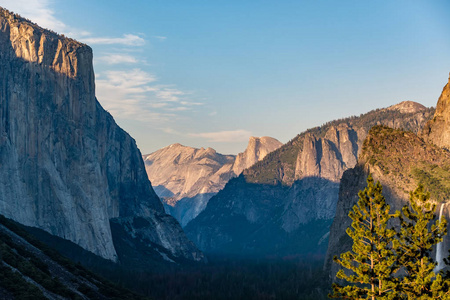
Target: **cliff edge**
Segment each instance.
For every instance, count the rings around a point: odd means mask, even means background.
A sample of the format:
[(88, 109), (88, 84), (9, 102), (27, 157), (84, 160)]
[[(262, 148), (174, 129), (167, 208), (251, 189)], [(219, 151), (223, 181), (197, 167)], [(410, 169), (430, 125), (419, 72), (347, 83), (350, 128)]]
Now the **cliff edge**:
[[(164, 214), (164, 210), (147, 177), (141, 155), (134, 140), (116, 124), (112, 116), (103, 109), (95, 97), (95, 87), (91, 47), (44, 29), (0, 7), (0, 213), (23, 224), (40, 228), (60, 237), (67, 239), (100, 256), (114, 261), (118, 259), (112, 235), (110, 221), (119, 218), (139, 217), (155, 219), (155, 215)], [(186, 248), (193, 260), (203, 256), (183, 234), (178, 244), (165, 245), (159, 237), (163, 235), (159, 226), (152, 229), (157, 233), (152, 242), (165, 248), (176, 256), (178, 248)]]

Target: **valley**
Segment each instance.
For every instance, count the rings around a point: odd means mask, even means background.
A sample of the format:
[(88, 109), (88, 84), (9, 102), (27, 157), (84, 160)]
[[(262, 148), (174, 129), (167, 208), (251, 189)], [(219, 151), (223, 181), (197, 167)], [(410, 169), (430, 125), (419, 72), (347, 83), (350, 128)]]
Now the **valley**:
[[(387, 106), (382, 102), (352, 107), (351, 111), (358, 114), (326, 121), (316, 127), (329, 111), (345, 108), (346, 103), (327, 99), (327, 105), (318, 104), (322, 115), (318, 117), (310, 110), (296, 111), (295, 118), (288, 117), (298, 101), (251, 96), (259, 101), (247, 106), (231, 97), (212, 108), (207, 92), (159, 82), (158, 76), (142, 70), (150, 65), (164, 74), (166, 60), (154, 65), (143, 59), (134, 59), (130, 53), (144, 53), (143, 47), (163, 47), (156, 42), (172, 47), (172, 39), (152, 33), (126, 34), (119, 38), (95, 37), (91, 33), (72, 30), (77, 40), (43, 27), (5, 8), (0, 7), (0, 299), (327, 299), (340, 268), (334, 258), (352, 249), (353, 241), (348, 234), (353, 222), (348, 213), (359, 203), (358, 191), (364, 190), (369, 175), (381, 183), (390, 214), (409, 204), (410, 192), (421, 184), (430, 197), (436, 219), (450, 219), (450, 79), (443, 89), (435, 107), (429, 107), (396, 95)], [(446, 234), (438, 246), (432, 245), (431, 262), (438, 261), (443, 280), (449, 283), (450, 274), (444, 260), (450, 248), (450, 238)], [(223, 94), (236, 95), (224, 87), (234, 78), (246, 87), (244, 94), (257, 91), (240, 78), (242, 72), (220, 81)], [(355, 93), (370, 98), (375, 89), (363, 92), (353, 83), (354, 90), (346, 91), (345, 96)], [(147, 134), (145, 143), (131, 135), (134, 125)], [(390, 229), (399, 231), (400, 221), (387, 221)], [(339, 78), (328, 78), (339, 95)], [(187, 82), (201, 71), (192, 69), (192, 78), (179, 73)], [(300, 99), (312, 107), (314, 103), (304, 94)], [(311, 118), (315, 127), (298, 126)], [(96, 53), (98, 44), (108, 47), (106, 52)], [(283, 130), (271, 128), (285, 120)], [(267, 136), (278, 131), (282, 139)], [(215, 127), (224, 120), (228, 127)], [(284, 136), (297, 129), (289, 140)], [(201, 120), (201, 127), (197, 127), (194, 118)], [(312, 84), (313, 90), (327, 90)], [(262, 109), (268, 101), (270, 112)]]

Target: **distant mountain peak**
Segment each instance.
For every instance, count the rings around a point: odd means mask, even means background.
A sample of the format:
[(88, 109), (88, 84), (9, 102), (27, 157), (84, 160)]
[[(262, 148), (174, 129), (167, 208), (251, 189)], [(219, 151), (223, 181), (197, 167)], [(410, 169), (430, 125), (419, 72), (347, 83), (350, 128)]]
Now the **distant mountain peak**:
[(274, 138), (266, 136), (261, 137), (257, 137), (251, 136), (247, 147), (243, 153), (239, 153), (236, 158), (233, 168), (234, 174), (238, 175), (245, 169), (250, 167), (257, 162), (261, 160), (269, 153), (279, 148), (283, 145), (281, 142)]
[(185, 146), (179, 143), (174, 143), (176, 144), (172, 144), (167, 147), (169, 148), (184, 147), (188, 147), (186, 146)]
[(229, 179), (238, 175), (245, 169), (264, 158), (267, 154), (280, 147), (282, 143), (273, 138), (266, 136), (262, 137), (250, 137), (246, 150), (236, 156), (217, 153), (214, 148), (195, 148), (184, 146), (178, 143), (167, 146), (148, 155), (144, 155), (144, 159), (148, 176), (154, 186), (157, 193), (164, 200), (166, 210), (179, 220), (180, 224), (185, 225), (202, 211), (211, 197), (224, 187)]
[(402, 113), (418, 113), (418, 112), (426, 110), (426, 107), (419, 103), (412, 101), (404, 101), (386, 108), (386, 110), (397, 110)]

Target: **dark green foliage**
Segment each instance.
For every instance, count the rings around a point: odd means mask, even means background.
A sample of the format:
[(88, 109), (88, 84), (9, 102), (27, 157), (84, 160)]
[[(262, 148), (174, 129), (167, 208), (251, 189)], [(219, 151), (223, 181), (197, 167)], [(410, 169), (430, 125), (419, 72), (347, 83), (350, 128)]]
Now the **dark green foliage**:
[(39, 288), (28, 282), (18, 273), (13, 271), (8, 267), (0, 264), (0, 286), (10, 292), (16, 299), (31, 300), (43, 300), (47, 299), (39, 289)]
[(337, 278), (344, 280), (352, 284), (345, 286), (336, 283), (332, 285), (333, 292), (330, 298), (355, 299), (393, 299), (396, 295), (396, 290), (397, 282), (393, 275), (397, 272), (396, 256), (392, 248), (392, 243), (396, 234), (393, 229), (388, 228), (388, 221), (396, 216), (390, 213), (390, 206), (386, 204), (385, 198), (382, 194), (382, 186), (378, 181), (375, 185), (371, 174), (367, 179), (367, 186), (364, 190), (359, 192), (359, 201), (353, 208), (349, 215), (352, 220), (352, 228), (347, 228), (347, 234), (353, 239), (353, 244), (352, 251), (342, 253), (339, 260), (336, 256), (333, 260), (351, 272), (347, 273), (341, 269), (337, 274)]
[(19, 247), (13, 242), (11, 238), (4, 233), (0, 231), (0, 253), (2, 260), (10, 266), (20, 271), (20, 273), (30, 278), (49, 291), (62, 296), (74, 299), (76, 295), (62, 284), (58, 279), (51, 276), (47, 266), (39, 259), (30, 252), (21, 247)]
[(436, 218), (434, 213), (436, 209), (436, 205), (430, 201), (430, 194), (425, 192), (423, 186), (419, 185), (415, 191), (410, 193), (410, 203), (402, 208), (402, 213), (399, 217), (400, 221), (400, 230), (397, 235), (399, 237), (394, 245), (398, 259), (398, 263), (403, 267), (403, 271), (407, 274), (401, 276), (400, 284), (398, 288), (399, 292), (407, 299), (424, 299), (437, 298), (445, 294), (447, 289), (442, 283), (442, 278), (440, 274), (436, 275), (434, 271), (436, 264), (431, 257), (432, 247), (442, 241), (442, 237), (447, 234), (446, 222), (445, 218), (440, 221), (433, 222)]
[[(68, 283), (62, 281), (57, 274), (53, 274), (46, 262), (41, 259), (29, 251), (21, 244), (15, 241), (0, 227), (0, 274), (0, 286), (14, 295), (18, 299), (46, 299), (38, 288), (32, 284), (28, 283), (21, 274), (30, 278), (49, 291), (68, 299), (83, 299), (78, 295), (65, 285)], [(79, 264), (75, 264), (38, 240), (25, 231), (23, 226), (8, 219), (0, 215), (0, 226), (4, 226), (20, 236), (39, 249), (52, 260), (74, 275), (73, 282), (70, 284), (78, 285), (78, 281), (81, 277), (81, 282), (89, 282), (99, 290), (97, 292), (87, 285), (83, 283), (78, 286), (78, 291), (82, 292), (85, 291), (90, 299), (114, 299), (118, 300), (137, 299), (147, 299), (119, 286), (114, 284), (87, 270)], [(17, 269), (20, 273), (12, 271), (10, 267)], [(4, 276), (9, 279), (3, 280)], [(8, 266), (2, 265), (5, 262)]]
[(444, 168), (434, 164), (427, 164), (423, 162), (421, 165), (413, 169), (411, 173), (416, 180), (421, 184), (427, 187), (427, 189), (430, 193), (433, 199), (439, 202), (442, 202), (450, 198), (450, 170), (448, 167), (444, 167)]
[(258, 260), (216, 257), (209, 257), (210, 262), (206, 265), (195, 267), (183, 268), (167, 271), (139, 273), (136, 277), (140, 279), (134, 283), (140, 291), (156, 299), (182, 299), (205, 300), (213, 299), (217, 300), (234, 299), (252, 300), (269, 299), (307, 299), (315, 300), (326, 299), (327, 284), (326, 275), (322, 270), (322, 261), (301, 262), (293, 260), (276, 260), (264, 259)]
[[(445, 276), (435, 273), (436, 264), (431, 257), (433, 247), (442, 241), (443, 237), (447, 232), (447, 223), (445, 218), (440, 221), (435, 217), (436, 204), (430, 200), (430, 195), (421, 184), (410, 194), (410, 202), (394, 214), (390, 214), (390, 209), (381, 193), (382, 189), (380, 182), (374, 185), (371, 175), (368, 176), (366, 189), (359, 192), (359, 202), (348, 215), (352, 220), (352, 227), (347, 229), (347, 233), (353, 240), (352, 250), (342, 254), (339, 260), (336, 256), (334, 260), (349, 271), (339, 270), (337, 278), (347, 281), (349, 285), (343, 285), (336, 283), (332, 285), (333, 294), (328, 297), (347, 299), (450, 299), (450, 279)], [(387, 228), (389, 224), (398, 223), (398, 230), (394, 228)]]
[[(294, 258), (252, 260), (248, 258), (237, 258), (209, 257), (209, 263), (183, 266), (173, 264), (145, 270), (131, 270), (119, 265), (109, 264), (97, 256), (96, 260), (83, 261), (104, 276), (109, 278), (115, 284), (107, 282), (78, 265), (72, 267), (80, 272), (84, 277), (91, 278), (92, 282), (101, 282), (100, 293), (112, 299), (139, 299), (139, 297), (119, 286), (125, 286), (155, 299), (243, 299), (247, 300), (256, 299), (307, 299), (315, 300), (326, 299), (328, 287), (326, 274), (322, 270), (323, 260), (299, 261)], [(98, 293), (86, 285), (80, 285), (77, 289), (91, 299), (98, 299)], [(63, 244), (68, 252), (69, 242)], [(78, 246), (72, 245), (72, 247), (82, 251)], [(45, 235), (41, 232), (40, 237)], [(61, 240), (55, 236), (54, 239)]]

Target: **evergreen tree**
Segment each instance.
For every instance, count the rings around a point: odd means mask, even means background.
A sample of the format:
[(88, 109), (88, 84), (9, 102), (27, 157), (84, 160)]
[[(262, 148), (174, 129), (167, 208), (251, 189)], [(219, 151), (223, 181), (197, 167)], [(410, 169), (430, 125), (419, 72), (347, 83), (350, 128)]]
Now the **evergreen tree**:
[(337, 278), (347, 281), (351, 285), (343, 286), (334, 282), (332, 288), (334, 292), (328, 296), (331, 298), (354, 299), (396, 299), (398, 294), (397, 289), (398, 281), (393, 275), (398, 271), (397, 258), (392, 246), (396, 233), (393, 229), (388, 228), (388, 221), (398, 215), (394, 214), (390, 214), (390, 206), (386, 204), (385, 198), (382, 194), (382, 186), (378, 181), (375, 185), (371, 174), (367, 179), (367, 187), (358, 194), (359, 198), (358, 202), (349, 213), (349, 216), (352, 220), (351, 228), (348, 228), (346, 232), (353, 239), (353, 246), (351, 251), (341, 254), (340, 259), (334, 257), (335, 262), (348, 270), (346, 274), (342, 268), (337, 274)]
[(446, 293), (445, 282), (440, 274), (436, 276), (435, 271), (436, 263), (431, 257), (432, 247), (442, 241), (442, 237), (447, 233), (446, 222), (445, 217), (441, 222), (438, 220), (434, 222), (436, 218), (435, 214), (436, 204), (431, 202), (429, 193), (425, 193), (423, 185), (419, 185), (416, 190), (410, 193), (410, 203), (402, 208), (402, 212), (399, 216), (400, 224), (400, 230), (397, 235), (399, 239), (394, 244), (398, 259), (398, 263), (402, 266), (402, 271), (406, 273), (401, 279), (398, 289), (400, 293), (408, 299), (442, 299)]

